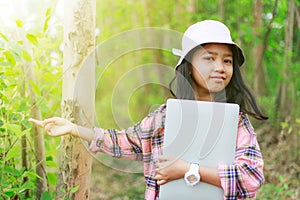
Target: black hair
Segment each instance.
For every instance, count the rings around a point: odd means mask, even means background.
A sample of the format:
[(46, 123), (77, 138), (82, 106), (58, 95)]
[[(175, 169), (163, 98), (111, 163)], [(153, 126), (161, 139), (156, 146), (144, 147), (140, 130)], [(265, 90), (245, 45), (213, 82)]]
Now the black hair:
[[(216, 102), (221, 102), (234, 103), (239, 105), (241, 111), (246, 113), (255, 118), (260, 120), (264, 120), (269, 119), (261, 111), (253, 95), (245, 83), (242, 77), (238, 60), (238, 51), (237, 47), (233, 45), (229, 45), (231, 50), (233, 54), (233, 74), (231, 79), (229, 83), (224, 90), (213, 94), (213, 100)], [(199, 46), (191, 50), (187, 55), (182, 62), (176, 69), (176, 74), (169, 84), (169, 89), (171, 93), (175, 98), (180, 99), (184, 99), (195, 100), (194, 90), (192, 86), (194, 81), (190, 73), (192, 67), (191, 60), (194, 53), (200, 48), (202, 48), (200, 44)], [(175, 81), (176, 83), (176, 93), (173, 92), (172, 87)]]

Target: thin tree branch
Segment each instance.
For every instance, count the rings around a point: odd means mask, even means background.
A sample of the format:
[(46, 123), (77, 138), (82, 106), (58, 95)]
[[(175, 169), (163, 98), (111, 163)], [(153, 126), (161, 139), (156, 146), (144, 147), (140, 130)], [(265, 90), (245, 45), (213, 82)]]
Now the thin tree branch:
[(275, 1), (272, 13), (272, 17), (267, 27), (267, 32), (266, 30), (265, 36), (263, 42), (263, 47), (262, 45), (263, 50), (262, 53), (262, 57), (264, 57), (265, 52), (267, 45), (269, 36), (271, 31), (272, 25), (273, 22), (277, 14), (277, 12), (278, 0), (275, 0)]

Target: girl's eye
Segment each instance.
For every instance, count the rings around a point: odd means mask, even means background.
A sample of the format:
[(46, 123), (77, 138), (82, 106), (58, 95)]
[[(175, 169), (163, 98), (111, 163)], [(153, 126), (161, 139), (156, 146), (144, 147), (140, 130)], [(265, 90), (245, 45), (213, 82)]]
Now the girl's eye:
[(226, 59), (223, 61), (227, 64), (232, 64), (232, 60), (230, 59)]
[(204, 57), (205, 60), (209, 61), (213, 61), (213, 57)]

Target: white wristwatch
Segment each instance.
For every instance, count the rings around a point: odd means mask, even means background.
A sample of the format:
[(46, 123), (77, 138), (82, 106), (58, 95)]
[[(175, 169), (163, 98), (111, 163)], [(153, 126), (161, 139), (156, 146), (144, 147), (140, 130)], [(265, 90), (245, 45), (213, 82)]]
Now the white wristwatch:
[(189, 186), (193, 186), (197, 184), (198, 182), (199, 184), (200, 178), (199, 169), (199, 165), (194, 163), (191, 163), (189, 171), (186, 172), (184, 177), (184, 181), (185, 180), (187, 185)]

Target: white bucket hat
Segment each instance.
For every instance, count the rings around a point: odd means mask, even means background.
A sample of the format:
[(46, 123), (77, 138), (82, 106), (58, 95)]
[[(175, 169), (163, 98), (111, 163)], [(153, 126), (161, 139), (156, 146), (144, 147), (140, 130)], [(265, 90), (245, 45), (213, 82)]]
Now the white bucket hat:
[(180, 59), (176, 66), (176, 68), (180, 65), (187, 54), (194, 48), (202, 44), (211, 43), (218, 43), (231, 44), (236, 46), (238, 51), (238, 58), (237, 58), (239, 66), (242, 66), (245, 60), (244, 53), (243, 55), (243, 50), (235, 43), (232, 40), (229, 29), (222, 23), (218, 21), (210, 20), (203, 20), (205, 21), (198, 22), (190, 26), (184, 33), (182, 40), (182, 50), (174, 49), (173, 50), (173, 54), (180, 56)]

